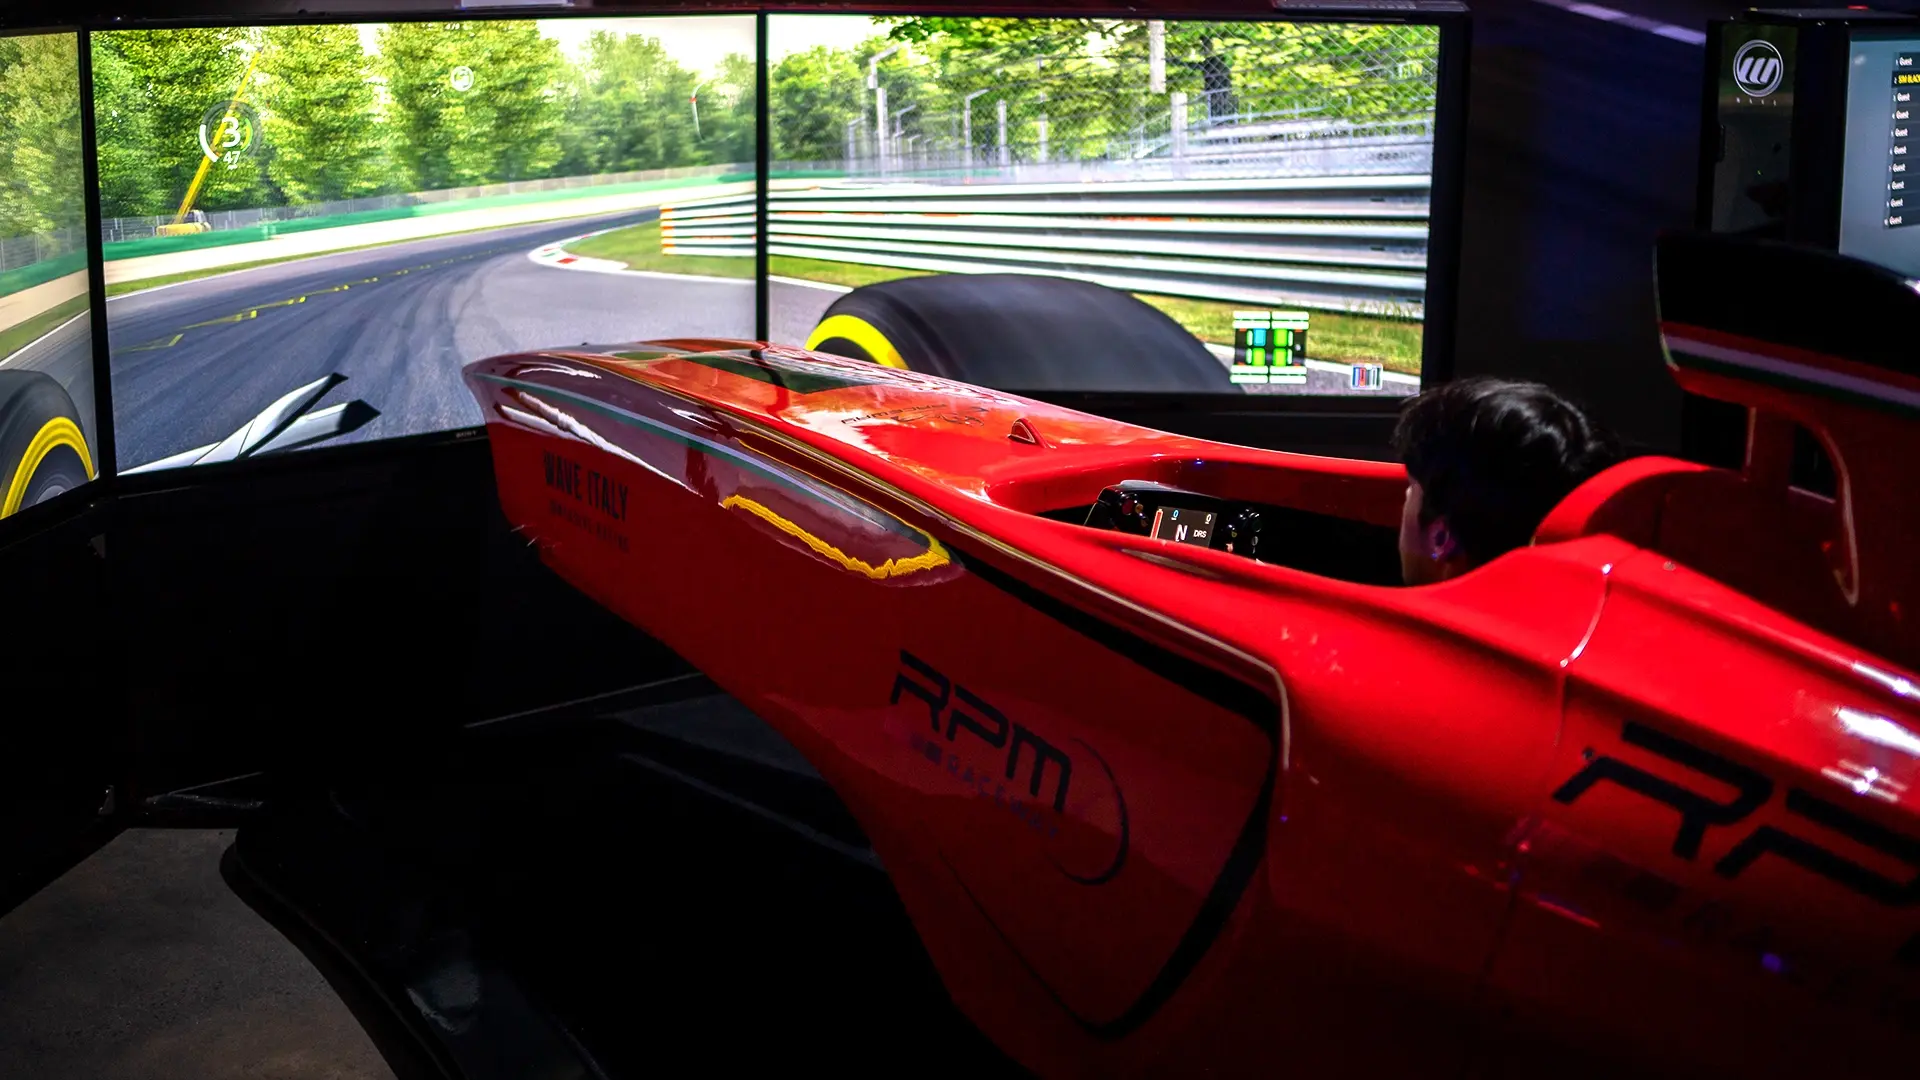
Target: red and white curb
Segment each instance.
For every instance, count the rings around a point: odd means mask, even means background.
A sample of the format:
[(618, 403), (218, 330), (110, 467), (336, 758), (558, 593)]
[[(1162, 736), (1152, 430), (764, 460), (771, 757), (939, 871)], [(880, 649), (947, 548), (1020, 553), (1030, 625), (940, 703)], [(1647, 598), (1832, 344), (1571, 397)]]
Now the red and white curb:
[(577, 255), (566, 250), (566, 246), (625, 226), (596, 230), (563, 239), (532, 250), (527, 257), (537, 264), (552, 268), (632, 277), (745, 285), (753, 285), (752, 279), (728, 278), (713, 276), (627, 269), (627, 264), (621, 261)]

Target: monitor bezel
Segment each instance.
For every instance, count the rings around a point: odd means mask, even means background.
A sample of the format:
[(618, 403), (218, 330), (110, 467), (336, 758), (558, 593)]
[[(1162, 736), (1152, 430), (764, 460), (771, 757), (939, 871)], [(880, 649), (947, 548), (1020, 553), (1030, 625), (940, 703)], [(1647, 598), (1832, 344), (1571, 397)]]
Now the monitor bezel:
[(102, 382), (101, 325), (104, 309), (98, 251), (98, 210), (92, 134), (91, 89), (86, 30), (77, 20), (32, 20), (11, 23), (0, 19), (0, 39), (70, 34), (76, 41), (76, 71), (81, 127), (83, 206), (81, 227), (84, 231), (83, 248), (87, 253), (90, 370), (96, 428), (88, 450), (94, 465), (93, 479), (36, 505), (22, 508), (0, 522), (0, 544), (9, 545), (59, 526), (66, 518), (96, 512), (111, 492), (113, 482), (111, 405)]
[[(92, 34), (100, 31), (368, 23), (725, 16), (755, 17), (760, 91), (757, 97), (758, 198), (764, 219), (769, 154), (767, 34), (770, 16), (887, 15), (919, 14), (1017, 18), (1105, 17), (1134, 20), (1165, 16), (1198, 21), (1393, 24), (1434, 26), (1438, 33), (1434, 159), (1429, 217), (1426, 314), (1422, 330), (1421, 390), (1442, 384), (1454, 375), (1471, 20), (1462, 5), (1446, 2), (1369, 8), (1359, 3), (1290, 5), (1283, 0), (1211, 0), (1203, 3), (1163, 2), (1130, 6), (1106, 0), (1070, 0), (1054, 3), (863, 3), (827, 6), (794, 0), (641, 2), (590, 8), (525, 6), (381, 11), (306, 8), (296, 13), (229, 9), (176, 15), (92, 15), (52, 28), (79, 34), (82, 71), (91, 71)], [(1012, 386), (999, 390), (1113, 417), (1187, 415), (1232, 416), (1252, 430), (1288, 427), (1294, 437), (1278, 440), (1312, 446), (1351, 442), (1356, 431), (1369, 440), (1387, 429), (1408, 398), (1400, 396), (1027, 390)], [(483, 423), (227, 462), (124, 475), (111, 457), (84, 491), (142, 493), (212, 481), (285, 459), (314, 463), (439, 444), (463, 443), (485, 435)], [(104, 304), (94, 305), (94, 380), (106, 446), (114, 446), (109, 352)], [(89, 270), (103, 282), (97, 183), (88, 189)], [(87, 172), (96, 171), (92, 81), (83, 79), (81, 90)], [(757, 273), (754, 326), (764, 340), (769, 308), (765, 273)], [(763, 269), (769, 240), (762, 228), (755, 262)]]

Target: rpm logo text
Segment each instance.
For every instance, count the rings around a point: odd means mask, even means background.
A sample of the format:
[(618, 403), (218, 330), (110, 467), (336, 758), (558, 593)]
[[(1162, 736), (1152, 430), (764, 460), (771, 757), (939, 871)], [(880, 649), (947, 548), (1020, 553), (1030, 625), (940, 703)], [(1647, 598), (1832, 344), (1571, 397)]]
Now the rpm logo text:
[[(1738, 827), (1740, 839), (1713, 864), (1712, 871), (1722, 879), (1735, 880), (1763, 858), (1779, 859), (1845, 890), (1896, 910), (1920, 907), (1920, 842), (1801, 787), (1790, 785), (1784, 796), (1782, 825), (1745, 826), (1746, 819), (1775, 799), (1777, 785), (1762, 772), (1643, 724), (1624, 722), (1620, 741), (1682, 767), (1683, 778), (1670, 778), (1616, 757), (1587, 750), (1587, 763), (1553, 793), (1553, 800), (1570, 806), (1604, 783), (1667, 806), (1678, 815), (1678, 826), (1670, 843), (1673, 857), (1695, 861), (1709, 831)], [(1913, 875), (1898, 879), (1869, 868), (1831, 848), (1827, 837), (1839, 837), (1913, 870)], [(1899, 948), (1894, 961), (1901, 967), (1920, 970), (1920, 932)], [(1737, 792), (1728, 800), (1696, 789), (1704, 778)], [(1851, 785), (1856, 794), (1869, 795), (1884, 778), (1875, 772)]]
[[(930, 725), (921, 745), (933, 761), (936, 754), (949, 759), (949, 771), (957, 772), (964, 766), (966, 783), (978, 772), (979, 784), (993, 783), (998, 801), (1006, 801), (1004, 783), (1013, 783), (1013, 808), (1024, 820), (1029, 818), (1030, 806), (1018, 798), (1023, 776), (1028, 797), (1051, 803), (1056, 814), (1065, 813), (1074, 765), (1069, 755), (1021, 724), (1011, 721), (998, 709), (904, 649), (889, 697), (889, 704), (900, 704), (904, 694), (925, 704)], [(976, 756), (981, 749), (991, 751), (992, 765), (977, 770), (965, 759)]]

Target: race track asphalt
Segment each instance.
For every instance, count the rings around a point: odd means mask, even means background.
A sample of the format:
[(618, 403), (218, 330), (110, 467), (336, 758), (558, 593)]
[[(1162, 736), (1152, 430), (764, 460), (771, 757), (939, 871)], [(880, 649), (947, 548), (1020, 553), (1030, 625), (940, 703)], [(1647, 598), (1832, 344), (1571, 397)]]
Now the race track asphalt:
[[(749, 280), (573, 271), (533, 262), (529, 251), (590, 231), (650, 221), (658, 211), (641, 210), (414, 241), (293, 261), (124, 294), (107, 301), (118, 466), (128, 468), (222, 440), (283, 394), (333, 372), (347, 377), (314, 408), (360, 399), (381, 415), (330, 445), (478, 425), (482, 418), (458, 374), (466, 363), (511, 351), (692, 336), (751, 338), (754, 331), (754, 291)], [(770, 337), (799, 345), (840, 291), (777, 281), (770, 288)], [(82, 319), (59, 341), (36, 346), (35, 364), (84, 371), (87, 333)], [(1348, 393), (1343, 375), (1313, 372), (1311, 393)]]
[(479, 411), (458, 375), (467, 362), (514, 350), (673, 336), (752, 337), (754, 293), (751, 282), (575, 273), (538, 265), (526, 257), (532, 249), (591, 230), (648, 221), (657, 211), (646, 210), (436, 238), (305, 259), (132, 293), (108, 300), (110, 364), (119, 463), (127, 468), (223, 439), (284, 393), (332, 372), (347, 378), (315, 407), (360, 398), (381, 413), (370, 424), (332, 444), (478, 425)]

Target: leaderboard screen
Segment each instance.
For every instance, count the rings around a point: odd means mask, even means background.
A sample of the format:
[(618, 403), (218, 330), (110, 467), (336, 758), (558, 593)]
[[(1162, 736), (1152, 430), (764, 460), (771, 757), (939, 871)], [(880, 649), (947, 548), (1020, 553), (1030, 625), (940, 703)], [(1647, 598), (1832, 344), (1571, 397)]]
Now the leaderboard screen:
[(1920, 277), (1920, 190), (1920, 102), (1920, 38), (1879, 36), (1867, 32), (1856, 36), (1850, 48), (1839, 252), (1870, 261), (1910, 276)]
[(0, 518), (53, 498), (95, 479), (100, 465), (92, 452), (98, 441), (91, 345), (77, 34), (56, 33), (0, 37)]
[(482, 418), (458, 376), (462, 364), (504, 352), (682, 336), (752, 337), (756, 320), (751, 202), (733, 216), (744, 240), (682, 255), (663, 241), (662, 208), (685, 200), (750, 195), (756, 183), (756, 42), (752, 15), (531, 19), (100, 31), (91, 38), (116, 457), (122, 471), (169, 468), (476, 425)]
[[(769, 192), (770, 312), (772, 337), (912, 368), (917, 327), (944, 320), (938, 373), (1013, 390), (1411, 395), (1420, 387), (1440, 33), (1436, 26), (1077, 18), (1034, 19), (781, 14), (768, 17), (769, 119), (774, 170)], [(1014, 344), (966, 328), (969, 317), (1028, 306), (1045, 314), (1048, 337)], [(945, 275), (941, 290), (894, 284), (888, 301), (858, 305), (851, 289)], [(1116, 307), (1106, 289), (1137, 305)]]

